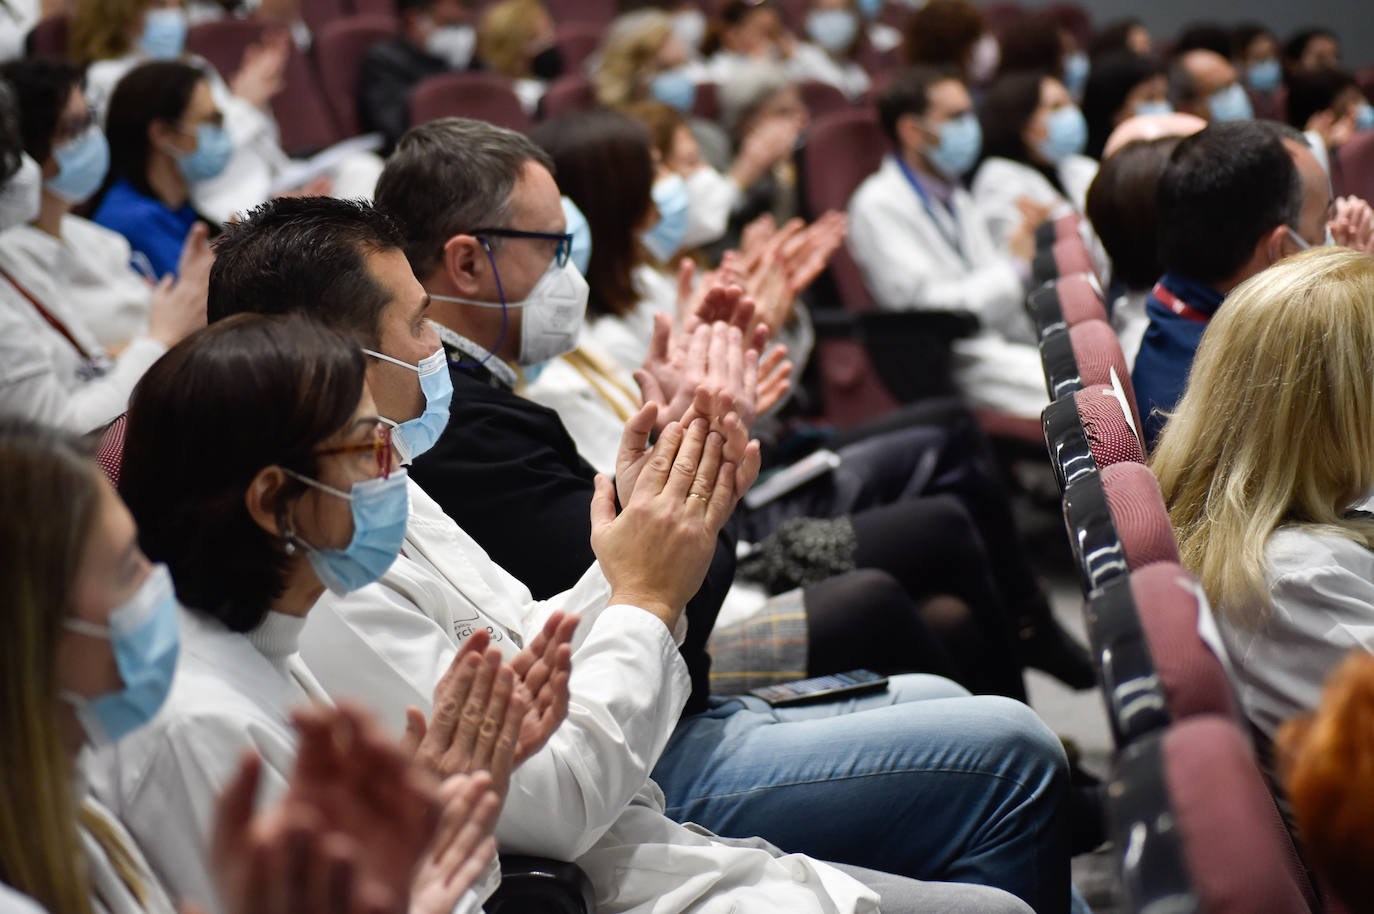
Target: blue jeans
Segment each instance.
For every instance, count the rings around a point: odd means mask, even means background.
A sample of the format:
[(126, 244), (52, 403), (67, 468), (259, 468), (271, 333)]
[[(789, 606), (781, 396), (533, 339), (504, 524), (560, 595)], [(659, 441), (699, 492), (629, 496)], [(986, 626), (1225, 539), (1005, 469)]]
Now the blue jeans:
[(1068, 786), (1067, 763), (1060, 742), (1025, 704), (999, 697), (973, 697), (949, 680), (927, 675), (894, 676), (886, 693), (796, 708), (774, 708), (754, 697), (713, 698), (709, 710), (681, 721), (652, 775), (667, 798), (667, 814), (679, 822), (695, 822), (725, 837), (760, 836), (787, 851), (920, 879), (976, 883), (1000, 888), (1019, 896), (1041, 914), (1065, 914), (1069, 904), (1069, 854), (1059, 807)]

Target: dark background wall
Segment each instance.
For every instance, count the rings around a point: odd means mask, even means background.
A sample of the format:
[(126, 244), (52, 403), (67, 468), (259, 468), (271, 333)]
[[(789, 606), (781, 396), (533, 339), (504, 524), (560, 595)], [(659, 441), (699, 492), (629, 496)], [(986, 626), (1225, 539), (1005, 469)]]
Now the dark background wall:
[[(1344, 66), (1351, 70), (1374, 64), (1374, 0), (1211, 0), (1150, 0), (1079, 0), (1092, 16), (1095, 25), (1101, 25), (1118, 18), (1132, 15), (1141, 18), (1157, 39), (1177, 33), (1184, 25), (1204, 18), (1230, 25), (1243, 21), (1254, 20), (1267, 24), (1283, 40), (1292, 32), (1310, 25), (1320, 25), (1331, 29), (1341, 36)], [(1039, 7), (1047, 4), (1042, 0), (1021, 0), (1026, 7)]]

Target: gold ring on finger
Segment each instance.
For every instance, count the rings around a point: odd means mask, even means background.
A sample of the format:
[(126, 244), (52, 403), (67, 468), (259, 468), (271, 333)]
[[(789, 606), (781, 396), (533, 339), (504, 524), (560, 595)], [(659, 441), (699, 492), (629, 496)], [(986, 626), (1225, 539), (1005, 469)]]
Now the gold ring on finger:
[(698, 499), (704, 503), (704, 504), (709, 503), (709, 499), (705, 496), (695, 492), (691, 492), (687, 497)]

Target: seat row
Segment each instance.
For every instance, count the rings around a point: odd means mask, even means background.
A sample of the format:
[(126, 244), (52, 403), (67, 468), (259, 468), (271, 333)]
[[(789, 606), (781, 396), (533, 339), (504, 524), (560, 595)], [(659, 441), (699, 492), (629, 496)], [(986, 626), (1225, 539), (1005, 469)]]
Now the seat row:
[(1085, 602), (1084, 619), (1117, 754), (1107, 788), (1108, 828), (1121, 868), (1127, 910), (1239, 914), (1243, 912), (1315, 912), (1323, 909), (1259, 764), (1233, 694), (1207, 601), (1198, 581), (1184, 570), (1158, 483), (1145, 464), (1137, 405), (1122, 350), (1109, 324), (1095, 275), (1082, 269), (1087, 254), (1071, 221), (1041, 237), (1046, 273), (1054, 261), (1066, 268), (1028, 296), (1027, 307), (1036, 328), (1051, 402), (1042, 416), (1044, 437), (1061, 495), (1064, 520)]

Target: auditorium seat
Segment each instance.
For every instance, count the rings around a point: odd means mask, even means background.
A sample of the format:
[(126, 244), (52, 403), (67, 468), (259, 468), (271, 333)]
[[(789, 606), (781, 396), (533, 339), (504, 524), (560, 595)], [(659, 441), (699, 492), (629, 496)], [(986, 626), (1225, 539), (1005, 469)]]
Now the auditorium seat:
[[(310, 59), (293, 45), (284, 70), (284, 88), (271, 101), (273, 113), (279, 129), (282, 147), (289, 155), (300, 156), (319, 151), (343, 138)], [(269, 28), (268, 24), (256, 19), (219, 19), (196, 24), (188, 30), (187, 49), (207, 59), (227, 81), (238, 71), (247, 48), (262, 41)]]
[(797, 88), (812, 120), (840, 111), (848, 110), (851, 106), (849, 100), (840, 89), (829, 83), (816, 80), (808, 80), (797, 83)]
[(340, 128), (346, 137), (359, 133), (357, 98), (357, 85), (360, 65), (369, 47), (374, 43), (394, 36), (398, 29), (398, 22), (394, 17), (376, 16), (352, 16), (332, 21), (315, 31), (315, 56), (319, 66), (320, 83)]
[(543, 0), (545, 6), (554, 22), (560, 25), (573, 22), (590, 23), (603, 28), (611, 23), (619, 11), (617, 0)]
[(863, 344), (854, 339), (818, 339), (814, 357), (818, 368), (822, 415), (825, 422), (841, 429), (851, 428), (894, 411), (900, 404), (880, 379)]
[(1032, 274), (1034, 283), (1043, 283), (1061, 277), (1077, 274), (1095, 275), (1091, 257), (1086, 245), (1077, 234), (1055, 241), (1050, 250), (1037, 253), (1032, 260)]
[(1241, 723), (1232, 687), (1220, 658), (1199, 634), (1199, 622), (1206, 608), (1200, 584), (1175, 562), (1159, 562), (1132, 572), (1130, 576), (1131, 594), (1159, 676), (1170, 716), (1175, 720), (1205, 713), (1218, 714)]
[(596, 102), (594, 85), (587, 77), (577, 73), (562, 76), (551, 82), (540, 103), (541, 116), (547, 120), (587, 110), (595, 106)]
[(567, 76), (584, 74), (584, 63), (598, 47), (605, 27), (603, 23), (580, 21), (558, 23), (555, 32), (555, 43), (560, 50), (563, 64), (562, 75)]
[(1052, 402), (1042, 414), (1043, 435), (1061, 493), (1072, 480), (1083, 473), (1097, 471), (1120, 461), (1144, 462), (1143, 448), (1137, 433), (1129, 424), (1118, 400), (1109, 387), (1099, 385), (1086, 388)]
[(1337, 177), (1334, 190), (1338, 196), (1354, 195), (1366, 200), (1374, 200), (1374, 131), (1364, 131), (1342, 146), (1338, 152), (1339, 169), (1333, 169)]
[(1007, 1), (1003, 2), (993, 2), (982, 4), (981, 11), (988, 28), (1001, 40), (1005, 38), (1006, 33), (1027, 17), (1028, 13), (1020, 3)]
[(70, 20), (67, 15), (61, 13), (46, 16), (38, 21), (26, 36), (25, 43), (26, 52), (32, 56), (53, 59), (65, 59), (68, 55), (68, 40)]
[(1036, 328), (1037, 338), (1043, 339), (1046, 333), (1057, 327), (1068, 327), (1084, 321), (1094, 319), (1107, 321), (1106, 310), (1094, 284), (1081, 275), (1074, 275), (1051, 281), (1031, 292), (1027, 299), (1027, 309)]
[(300, 11), (302, 19), (318, 41), (321, 31), (329, 25), (351, 15), (354, 11), (349, 0), (300, 0)]
[(1077, 476), (1064, 490), (1062, 505), (1064, 521), (1081, 589), (1086, 597), (1114, 579), (1127, 576), (1130, 570), (1125, 546), (1115, 523), (1099, 472), (1087, 472)]
[(1132, 572), (1160, 562), (1180, 563), (1177, 539), (1171, 526), (1158, 481), (1148, 467), (1140, 463), (1124, 461), (1100, 469), (1101, 483), (1111, 515), (1123, 545), (1128, 566)]
[(1050, 398), (1054, 400), (1087, 386), (1114, 384), (1113, 375), (1125, 394), (1131, 413), (1131, 419), (1136, 428), (1140, 427), (1139, 414), (1129, 370), (1115, 332), (1104, 320), (1092, 319), (1053, 330), (1044, 336), (1039, 345)]
[(399, 16), (400, 12), (397, 0), (351, 0), (353, 13), (359, 15), (368, 15)]
[(454, 116), (478, 119), (526, 133), (532, 125), (508, 79), (498, 74), (473, 71), (441, 74), (424, 79), (412, 89), (409, 98), (411, 124), (418, 125), (440, 118)]
[(112, 485), (118, 487), (120, 477), (127, 422), (127, 412), (117, 417), (101, 434), (95, 452), (95, 460)]
[(1047, 220), (1038, 226), (1035, 233), (1036, 251), (1049, 249), (1056, 241), (1078, 236), (1083, 217), (1075, 211), (1053, 220)]
[(1302, 888), (1305, 880), (1290, 847), (1285, 847), (1276, 811), (1245, 739), (1233, 723), (1215, 715), (1198, 715), (1172, 724), (1164, 731), (1139, 740), (1122, 751), (1115, 764), (1107, 792), (1109, 827), (1122, 869), (1126, 911), (1134, 912), (1202, 912), (1206, 914), (1309, 914), (1313, 909)]

